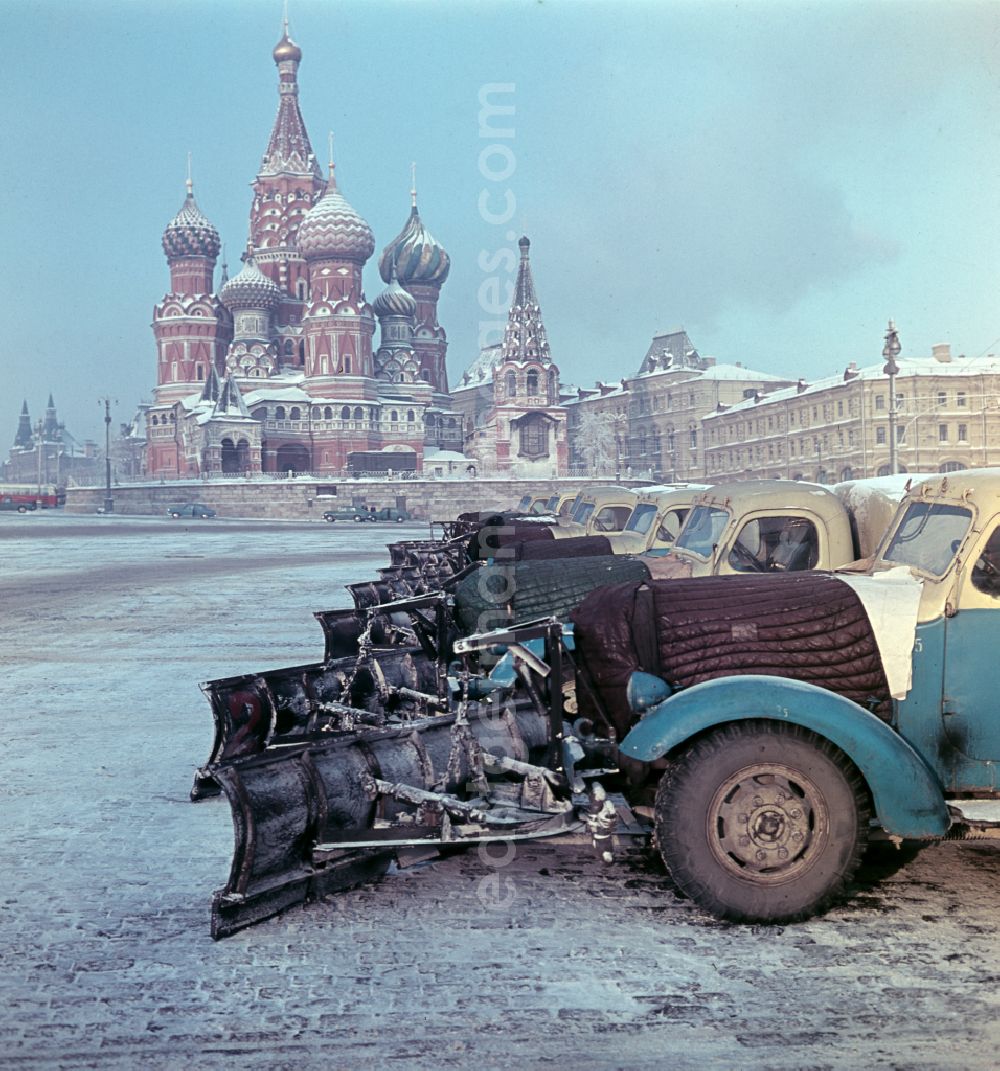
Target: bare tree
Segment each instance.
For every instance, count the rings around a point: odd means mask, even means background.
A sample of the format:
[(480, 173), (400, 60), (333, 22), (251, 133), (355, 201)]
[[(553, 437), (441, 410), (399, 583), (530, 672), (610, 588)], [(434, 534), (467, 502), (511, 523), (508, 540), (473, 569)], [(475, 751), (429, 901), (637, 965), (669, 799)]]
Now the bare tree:
[(604, 474), (613, 468), (616, 450), (615, 445), (615, 424), (613, 414), (592, 411), (581, 413), (577, 432), (578, 450), (589, 470), (596, 474)]

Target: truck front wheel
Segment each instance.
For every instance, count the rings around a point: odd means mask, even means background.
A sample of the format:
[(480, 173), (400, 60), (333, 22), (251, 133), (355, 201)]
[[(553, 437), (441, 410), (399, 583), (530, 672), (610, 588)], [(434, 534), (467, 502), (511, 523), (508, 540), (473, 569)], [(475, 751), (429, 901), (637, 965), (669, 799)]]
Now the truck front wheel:
[(717, 917), (746, 922), (787, 923), (821, 912), (846, 889), (866, 848), (870, 811), (866, 789), (856, 768), (838, 747), (804, 728), (785, 722), (761, 720), (727, 724), (698, 740), (669, 765), (658, 787), (655, 809), (657, 845), (675, 882), (693, 901)]

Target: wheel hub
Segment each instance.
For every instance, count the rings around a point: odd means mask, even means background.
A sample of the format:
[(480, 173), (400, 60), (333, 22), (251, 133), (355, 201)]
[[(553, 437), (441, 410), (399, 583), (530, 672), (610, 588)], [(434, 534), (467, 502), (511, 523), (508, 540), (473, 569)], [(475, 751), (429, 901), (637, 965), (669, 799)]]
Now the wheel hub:
[(757, 880), (785, 881), (809, 864), (828, 828), (821, 796), (806, 775), (780, 764), (755, 766), (739, 771), (720, 785), (709, 811), (709, 840), (713, 850), (725, 867)]

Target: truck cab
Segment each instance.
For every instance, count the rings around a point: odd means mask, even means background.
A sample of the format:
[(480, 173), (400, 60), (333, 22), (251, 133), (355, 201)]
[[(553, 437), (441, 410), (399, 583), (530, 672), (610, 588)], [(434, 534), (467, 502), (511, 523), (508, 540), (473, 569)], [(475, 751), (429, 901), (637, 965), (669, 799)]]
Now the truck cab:
[(601, 486), (586, 489), (580, 493), (570, 516), (565, 522), (561, 519), (554, 531), (555, 538), (569, 538), (586, 535), (606, 535), (623, 531), (637, 501), (637, 491), (617, 486)]
[(657, 836), (664, 858), (679, 886), (714, 915), (744, 921), (792, 921), (821, 911), (844, 892), (871, 836), (921, 842), (944, 836), (1000, 837), (1000, 729), (991, 666), (1000, 642), (1000, 470), (983, 469), (927, 477), (909, 489), (864, 572), (842, 570), (829, 579), (851, 587), (864, 607), (892, 699), (881, 706), (840, 695), (836, 678), (819, 686), (796, 679), (791, 656), (776, 646), (770, 670), (737, 676), (720, 675), (677, 691), (655, 674), (633, 673), (628, 695), (638, 720), (621, 744), (622, 756), (664, 769), (656, 794)]
[(840, 497), (824, 486), (792, 481), (763, 481), (730, 482), (715, 485), (695, 498), (681, 530), (662, 565), (653, 574), (657, 576), (696, 576), (799, 571), (835, 568), (855, 560), (860, 554), (851, 529), (850, 517)]
[(639, 489), (635, 505), (622, 531), (611, 536), (610, 541), (614, 554), (643, 554), (650, 551), (664, 552), (673, 546), (696, 497), (709, 489), (704, 485), (672, 485)]

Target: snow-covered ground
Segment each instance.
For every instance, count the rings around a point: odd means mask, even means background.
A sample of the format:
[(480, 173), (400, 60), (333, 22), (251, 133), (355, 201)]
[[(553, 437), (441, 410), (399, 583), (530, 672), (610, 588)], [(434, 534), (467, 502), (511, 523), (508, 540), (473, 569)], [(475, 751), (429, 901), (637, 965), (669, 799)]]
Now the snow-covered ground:
[(371, 577), (388, 559), (382, 543), (426, 532), (417, 527), (39, 515), (0, 515), (0, 695), (4, 735), (0, 779), (5, 834), (0, 845), (0, 1066), (18, 1068), (440, 1068), (986, 1068), (995, 1066), (1000, 1006), (1000, 845), (947, 843), (929, 848), (900, 869), (867, 867), (851, 900), (822, 919), (784, 928), (741, 927), (714, 922), (679, 898), (662, 872), (640, 852), (605, 868), (584, 848), (538, 843), (492, 859), (474, 851), (392, 875), (381, 882), (287, 914), (215, 944), (208, 938), (210, 893), (225, 882), (233, 843), (226, 802), (188, 803), (192, 771), (208, 756), (212, 717), (197, 684), (204, 679), (317, 660), (323, 639), (312, 610), (350, 605), (343, 584)]

